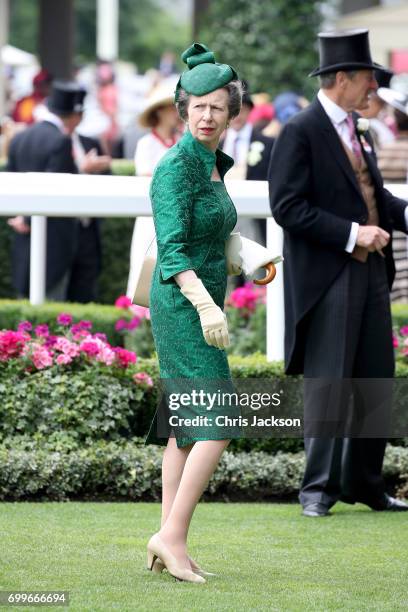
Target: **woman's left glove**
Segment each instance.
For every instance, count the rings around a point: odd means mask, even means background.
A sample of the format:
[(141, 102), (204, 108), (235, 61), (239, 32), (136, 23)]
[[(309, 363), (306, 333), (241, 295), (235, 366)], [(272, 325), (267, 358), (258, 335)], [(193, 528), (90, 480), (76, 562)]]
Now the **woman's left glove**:
[(183, 284), (180, 288), (181, 293), (191, 302), (198, 312), (205, 341), (210, 345), (220, 349), (225, 349), (229, 344), (229, 338), (226, 317), (221, 308), (216, 304), (199, 278), (198, 278)]

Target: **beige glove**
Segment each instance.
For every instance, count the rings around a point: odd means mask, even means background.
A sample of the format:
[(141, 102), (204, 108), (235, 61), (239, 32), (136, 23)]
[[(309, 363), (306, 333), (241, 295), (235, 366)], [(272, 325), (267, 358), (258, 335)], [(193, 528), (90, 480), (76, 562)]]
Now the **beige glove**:
[(180, 289), (181, 293), (191, 302), (196, 309), (199, 315), (203, 333), (205, 340), (209, 345), (222, 349), (226, 348), (229, 344), (229, 338), (226, 317), (220, 307), (216, 305), (200, 279), (198, 279), (184, 283)]

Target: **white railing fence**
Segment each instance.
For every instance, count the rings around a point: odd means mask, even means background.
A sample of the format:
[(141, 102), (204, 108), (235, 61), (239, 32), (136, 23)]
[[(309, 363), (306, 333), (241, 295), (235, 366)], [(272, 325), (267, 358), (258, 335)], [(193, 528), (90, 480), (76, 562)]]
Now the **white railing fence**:
[[(149, 197), (150, 178), (36, 173), (0, 173), (0, 216), (32, 215), (31, 236), (30, 299), (31, 304), (41, 304), (45, 298), (46, 217), (134, 217), (152, 215)], [(236, 206), (239, 216), (244, 217), (267, 218), (267, 246), (277, 254), (282, 252), (283, 236), (281, 228), (275, 223), (270, 213), (267, 182), (227, 180), (226, 184), (229, 193)], [(267, 288), (267, 359), (272, 360), (283, 359), (284, 325), (283, 269), (279, 264), (276, 278)], [(408, 185), (388, 185), (393, 194), (408, 200)], [(123, 293), (127, 292), (124, 286)]]

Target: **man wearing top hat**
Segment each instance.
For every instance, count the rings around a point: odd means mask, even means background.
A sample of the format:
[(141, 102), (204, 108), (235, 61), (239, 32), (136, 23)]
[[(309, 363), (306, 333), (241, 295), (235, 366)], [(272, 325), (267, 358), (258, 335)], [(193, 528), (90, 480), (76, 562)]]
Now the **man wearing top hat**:
[[(285, 342), (286, 370), (288, 374), (305, 374), (304, 394), (306, 467), (300, 495), (304, 516), (325, 517), (336, 501), (361, 502), (376, 510), (408, 510), (408, 506), (386, 494), (381, 473), (386, 441), (367, 432), (367, 437), (342, 437), (335, 432), (339, 422), (342, 433), (350, 396), (344, 381), (350, 378), (353, 386), (363, 379), (372, 379), (371, 393), (380, 379), (391, 379), (394, 372), (394, 361), (389, 294), (395, 270), (392, 254), (391, 237), (394, 228), (406, 232), (408, 225), (407, 203), (395, 197), (383, 187), (370, 135), (360, 123), (363, 133), (357, 129), (358, 111), (367, 108), (369, 96), (377, 87), (373, 70), (382, 68), (371, 60), (367, 29), (319, 34), (320, 67), (310, 74), (320, 77), (320, 90), (309, 107), (291, 119), (284, 127), (273, 149), (270, 170), (270, 200), (273, 217), (284, 228)], [(364, 384), (359, 393), (353, 392), (353, 417), (365, 412)], [(340, 380), (343, 386), (334, 384)]]
[[(43, 107), (40, 121), (15, 137), (10, 144), (7, 169), (10, 172), (39, 172), (78, 173), (78, 167), (74, 160), (72, 136), (82, 117), (86, 92), (79, 84), (72, 82), (54, 81), (47, 103), (47, 108)], [(78, 244), (80, 232), (80, 222), (74, 218), (47, 218), (46, 290), (48, 299), (60, 301), (67, 299), (72, 268)], [(29, 287), (30, 229), (28, 218), (17, 217), (9, 221), (16, 233), (12, 252), (13, 283), (19, 297), (27, 296)]]

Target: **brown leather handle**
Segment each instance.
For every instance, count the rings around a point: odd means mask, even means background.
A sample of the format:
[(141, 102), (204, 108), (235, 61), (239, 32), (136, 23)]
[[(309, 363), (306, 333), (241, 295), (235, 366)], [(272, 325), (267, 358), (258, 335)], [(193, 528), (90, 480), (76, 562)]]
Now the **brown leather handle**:
[(264, 266), (262, 266), (266, 269), (266, 274), (264, 278), (257, 280), (253, 280), (254, 284), (261, 285), (265, 285), (269, 283), (275, 278), (276, 274), (276, 268), (274, 264), (275, 263), (270, 262)]

